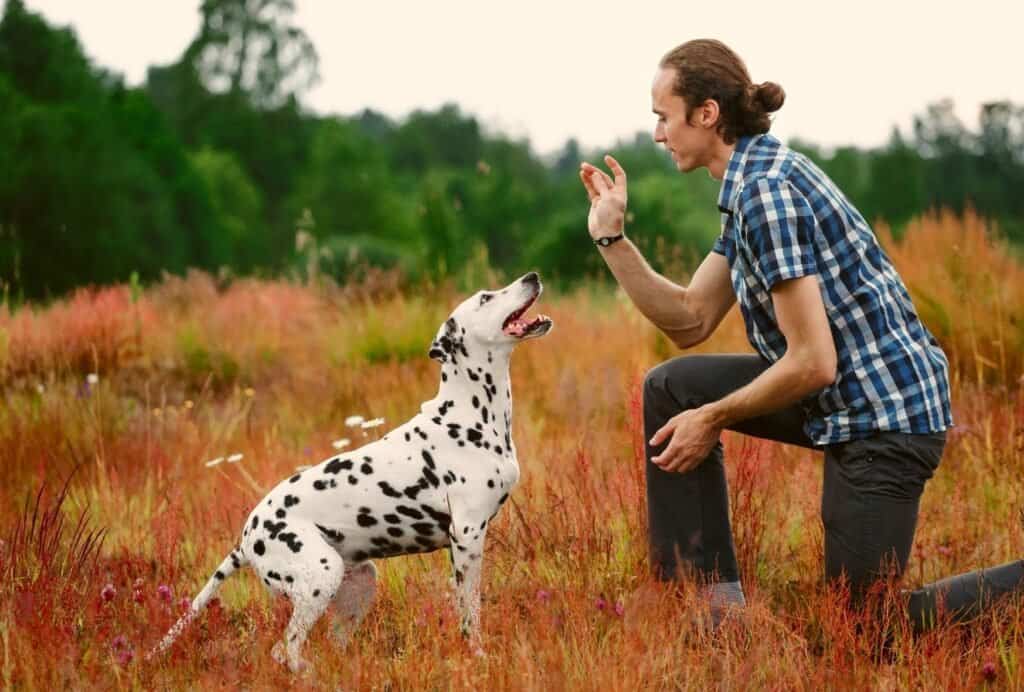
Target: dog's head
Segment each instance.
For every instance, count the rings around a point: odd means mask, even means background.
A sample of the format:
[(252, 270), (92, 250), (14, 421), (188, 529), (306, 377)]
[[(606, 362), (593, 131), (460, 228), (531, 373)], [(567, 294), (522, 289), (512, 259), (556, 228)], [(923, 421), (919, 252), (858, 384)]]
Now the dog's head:
[(553, 326), (552, 319), (543, 315), (538, 315), (532, 319), (525, 319), (524, 315), (539, 297), (543, 289), (537, 272), (530, 272), (503, 289), (480, 291), (463, 301), (440, 328), (429, 350), (430, 357), (443, 362), (456, 362), (461, 358), (469, 358), (474, 349), (510, 349), (520, 342), (547, 334)]

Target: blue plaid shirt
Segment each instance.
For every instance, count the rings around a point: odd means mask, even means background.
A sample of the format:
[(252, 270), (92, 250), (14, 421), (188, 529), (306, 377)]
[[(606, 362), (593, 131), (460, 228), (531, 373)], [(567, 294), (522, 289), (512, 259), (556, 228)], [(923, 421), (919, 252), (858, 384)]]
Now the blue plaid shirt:
[(718, 201), (723, 230), (712, 251), (726, 256), (749, 340), (759, 354), (774, 364), (786, 352), (786, 342), (775, 317), (770, 291), (779, 281), (817, 274), (838, 357), (838, 373), (834, 384), (800, 402), (806, 414), (805, 431), (817, 446), (866, 437), (877, 431), (924, 433), (943, 431), (952, 425), (947, 360), (937, 341), (920, 321), (907, 290), (865, 220), (828, 177), (808, 158), (786, 147), (770, 134), (739, 138), (724, 175)]

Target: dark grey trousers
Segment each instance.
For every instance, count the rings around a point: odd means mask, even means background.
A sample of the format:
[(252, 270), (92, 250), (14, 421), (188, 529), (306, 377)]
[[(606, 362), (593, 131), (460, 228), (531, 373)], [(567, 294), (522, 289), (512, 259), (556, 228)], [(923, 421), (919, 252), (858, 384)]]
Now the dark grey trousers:
[[(913, 541), (921, 492), (940, 462), (945, 442), (945, 433), (921, 435), (885, 432), (867, 438), (824, 447), (824, 478), (821, 512), (825, 533), (825, 579), (832, 580), (845, 576), (856, 599), (876, 580), (887, 575), (899, 576), (905, 570)], [(673, 579), (683, 574), (721, 581), (737, 581), (739, 576), (729, 518), (728, 495), (720, 441), (701, 464), (687, 473), (668, 473), (649, 462), (667, 443), (654, 448), (647, 443), (646, 464), (650, 550), (653, 570), (660, 579)], [(650, 370), (644, 384), (645, 441), (675, 414), (720, 399), (753, 380), (770, 365), (757, 355), (693, 355), (670, 360)], [(1024, 562), (1020, 561), (947, 579), (912, 592), (909, 604), (911, 620), (921, 629), (934, 622), (941, 607), (961, 618), (973, 616), (998, 596), (1024, 589)], [(814, 449), (803, 429), (804, 413), (798, 405), (745, 421), (730, 429), (749, 435)]]

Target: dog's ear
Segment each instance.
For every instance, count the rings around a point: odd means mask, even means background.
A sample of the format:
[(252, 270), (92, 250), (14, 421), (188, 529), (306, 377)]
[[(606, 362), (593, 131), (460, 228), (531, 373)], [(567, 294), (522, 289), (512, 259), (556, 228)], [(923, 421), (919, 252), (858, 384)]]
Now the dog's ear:
[(440, 328), (428, 352), (429, 357), (442, 363), (446, 363), (452, 358), (455, 348), (452, 337), (456, 332), (457, 328), (457, 324), (454, 318), (449, 318)]

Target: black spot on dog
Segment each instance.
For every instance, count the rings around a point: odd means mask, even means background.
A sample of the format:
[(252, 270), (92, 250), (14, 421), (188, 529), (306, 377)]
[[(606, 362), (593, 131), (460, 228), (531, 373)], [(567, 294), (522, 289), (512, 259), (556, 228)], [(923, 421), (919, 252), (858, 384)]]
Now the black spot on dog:
[(404, 490), (404, 494), (411, 499), (415, 500), (418, 494), (422, 489), (417, 483), (416, 485), (407, 486)]
[(369, 527), (377, 524), (378, 520), (370, 514), (361, 513), (357, 515), (357, 522), (360, 526), (365, 527)]
[(411, 441), (411, 436), (407, 431), (404, 435), (406, 443)]
[(466, 433), (467, 437), (470, 442), (477, 443), (481, 441), (483, 436), (479, 430), (473, 429), (467, 429)]
[(268, 520), (263, 521), (263, 526), (269, 533), (271, 539), (276, 539), (279, 532), (286, 528), (286, 523), (282, 521), (280, 522), (272, 522)]
[(400, 514), (401, 514), (413, 519), (421, 519), (425, 516), (421, 512), (413, 508), (403, 505), (398, 505), (395, 510)]
[(284, 519), (286, 515), (286, 511), (283, 509), (278, 508), (275, 513), (276, 517), (280, 519)]
[(320, 593), (320, 591), (319, 589), (315, 589), (313, 592), (313, 596), (316, 597), (318, 597)]
[(301, 474), (297, 474), (293, 476), (288, 480), (292, 483), (295, 483), (299, 481)]
[(348, 481), (350, 485), (354, 485), (358, 484), (358, 479), (353, 475), (349, 475), (348, 477)]
[(479, 376), (471, 370), (467, 370), (467, 373), (469, 377), (472, 381), (479, 381)]
[(404, 535), (404, 533), (400, 527), (392, 526), (387, 529), (388, 534), (394, 537), (400, 537)]
[(425, 513), (436, 521), (443, 532), (447, 532), (451, 522), (451, 518), (449, 514), (436, 510), (429, 506), (421, 503), (420, 507)]
[(436, 546), (434, 542), (430, 537), (419, 535), (415, 537), (416, 543), (428, 548), (432, 548)]
[(276, 581), (281, 581), (281, 577), (280, 574), (275, 571), (268, 571), (267, 573), (267, 577)]
[(490, 488), (494, 488), (495, 486), (493, 479), (489, 479), (487, 483), (488, 487)]
[(442, 424), (442, 420), (441, 417), (436, 416), (431, 419), (435, 424), (440, 425)]
[(327, 489), (328, 483), (322, 480), (318, 480), (314, 481), (313, 486), (315, 490), (321, 491)]
[(225, 575), (219, 570), (217, 570), (214, 575), (215, 578), (219, 580), (223, 580), (225, 579)]
[(485, 381), (487, 385), (491, 385), (493, 384), (493, 380), (492, 376), (489, 372), (485, 374)]
[(509, 496), (508, 493), (504, 493), (499, 500), (499, 505), (501, 505), (505, 503)]
[(438, 487), (440, 482), (436, 474), (429, 468), (425, 466), (422, 470), (423, 476), (433, 487)]
[(328, 561), (327, 558), (321, 558), (320, 561), (321, 564), (327, 564)]
[(422, 439), (427, 441), (428, 437), (417, 425), (415, 428), (414, 426), (414, 432)]
[(324, 468), (324, 473), (337, 474), (343, 470), (350, 470), (353, 466), (353, 462), (348, 459), (343, 460), (336, 458), (326, 464)]
[(502, 447), (495, 445), (494, 450), (498, 455), (502, 455), (503, 452)]
[(252, 519), (251, 527), (253, 530), (257, 528), (259, 519), (258, 515), (254, 515)]
[(433, 458), (431, 454), (426, 450), (422, 450), (422, 455), (425, 462), (427, 466), (431, 469), (435, 469), (435, 463)]
[(295, 505), (299, 504), (300, 500), (298, 497), (291, 495), (286, 495), (284, 499), (285, 508), (289, 508)]
[(378, 484), (384, 494), (389, 497), (400, 498), (404, 495), (393, 487), (386, 481), (379, 481)]
[(368, 557), (368, 553), (364, 551), (360, 550), (355, 552), (352, 557), (354, 561), (359, 562), (365, 561)]
[(297, 540), (296, 534), (292, 532), (285, 533), (280, 533), (279, 540), (285, 543), (293, 553), (300, 553), (302, 545), (302, 542)]
[(294, 582), (294, 578), (290, 575), (286, 575), (285, 577), (285, 581), (290, 584)]
[(479, 408), (480, 404), (479, 398), (475, 395), (472, 398), (472, 404), (474, 408)]
[(411, 526), (418, 534), (425, 535), (432, 535), (435, 525), (429, 522), (414, 522)]
[(258, 555), (262, 556), (265, 552), (265, 546), (262, 540), (257, 540), (253, 546), (254, 552)]
[(454, 574), (456, 584), (462, 584), (464, 580), (464, 576), (461, 570), (456, 570)]
[(485, 520), (484, 522), (482, 522), (480, 526), (480, 530), (482, 530), (486, 527), (487, 523)]
[[(325, 527), (319, 524), (316, 524), (317, 527), (326, 538), (332, 542), (337, 543), (341, 543), (344, 539), (344, 535), (339, 531)], [(325, 558), (320, 561), (325, 564), (326, 560)]]
[(240, 568), (241, 566), (240, 562), (234, 552), (232, 552), (231, 555), (232, 562), (232, 566), (236, 569)]
[(401, 523), (401, 518), (397, 515), (392, 513), (388, 513), (383, 515), (384, 521), (390, 524), (396, 524)]
[(363, 463), (360, 468), (361, 472), (366, 475), (369, 475), (373, 473), (373, 467), (368, 463)]

